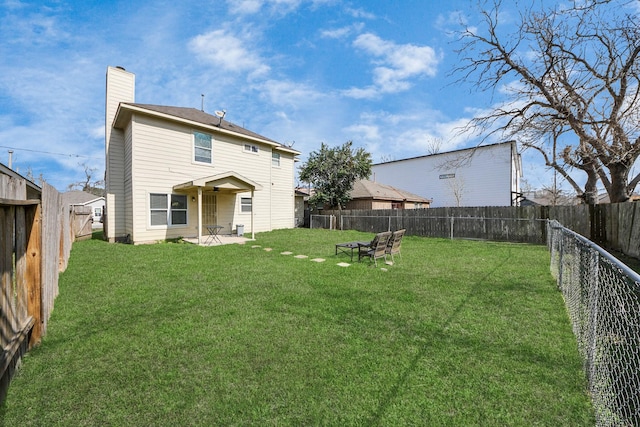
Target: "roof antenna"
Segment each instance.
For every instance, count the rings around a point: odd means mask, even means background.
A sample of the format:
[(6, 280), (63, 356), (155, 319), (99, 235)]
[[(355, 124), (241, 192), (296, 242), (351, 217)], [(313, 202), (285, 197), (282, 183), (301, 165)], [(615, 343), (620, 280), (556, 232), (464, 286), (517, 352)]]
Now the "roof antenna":
[(219, 119), (218, 127), (219, 125), (220, 127), (222, 120), (226, 114), (226, 110), (222, 109), (224, 110), (216, 110), (214, 113)]
[(204, 99), (205, 95), (203, 94), (201, 94), (201, 111), (205, 112), (204, 111)]

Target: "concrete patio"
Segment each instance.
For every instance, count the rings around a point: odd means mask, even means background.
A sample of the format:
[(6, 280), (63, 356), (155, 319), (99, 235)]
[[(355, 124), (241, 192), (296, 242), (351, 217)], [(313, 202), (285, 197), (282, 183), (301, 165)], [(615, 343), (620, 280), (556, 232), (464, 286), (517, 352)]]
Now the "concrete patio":
[[(217, 237), (220, 241), (212, 241), (209, 235), (203, 235), (201, 238), (201, 246), (218, 246), (230, 244), (244, 244), (249, 241), (253, 241), (252, 239), (244, 236), (228, 235), (218, 235)], [(198, 244), (198, 240), (195, 236), (191, 238), (184, 238), (183, 241), (191, 243)], [(209, 241), (209, 243), (205, 242)]]

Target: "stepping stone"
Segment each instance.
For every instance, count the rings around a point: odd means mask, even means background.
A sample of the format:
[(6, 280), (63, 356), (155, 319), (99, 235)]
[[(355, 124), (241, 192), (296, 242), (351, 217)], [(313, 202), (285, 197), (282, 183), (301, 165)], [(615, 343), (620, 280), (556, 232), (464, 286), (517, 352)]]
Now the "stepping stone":
[(313, 258), (315, 259), (311, 259), (311, 261), (321, 263), (319, 262), (323, 262), (326, 260), (322, 258)]
[(379, 269), (382, 271), (383, 271), (387, 272), (388, 270), (389, 269), (383, 267)]
[(306, 255), (295, 255), (294, 258), (303, 259), (308, 258), (308, 256)]
[(264, 248), (264, 252), (265, 251), (269, 252), (272, 251), (272, 248)]
[(343, 267), (347, 267), (351, 265), (348, 263), (341, 262), (337, 264), (338, 266)]
[(284, 251), (286, 252), (281, 252), (281, 255), (290, 255), (293, 253), (289, 251)]
[(252, 245), (251, 248), (253, 249), (262, 247), (259, 245)]

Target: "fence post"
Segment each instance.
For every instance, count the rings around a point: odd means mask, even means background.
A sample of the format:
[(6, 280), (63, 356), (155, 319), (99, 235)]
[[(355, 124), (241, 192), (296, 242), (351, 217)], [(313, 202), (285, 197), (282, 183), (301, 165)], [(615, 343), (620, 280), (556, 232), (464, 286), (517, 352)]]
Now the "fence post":
[(35, 321), (29, 344), (30, 348), (39, 342), (42, 336), (43, 331), (42, 306), (41, 298), (42, 292), (42, 266), (43, 262), (42, 255), (42, 222), (41, 215), (42, 213), (41, 204), (37, 204), (35, 209), (28, 209), (33, 214), (28, 216), (27, 221), (28, 238), (27, 247), (27, 264), (28, 302), (28, 313)]
[(391, 216), (389, 216), (388, 219), (388, 231), (391, 231)]
[(593, 389), (595, 383), (594, 366), (596, 361), (597, 341), (597, 329), (599, 310), (600, 287), (599, 266), (599, 253), (590, 249), (591, 255), (589, 259), (589, 273), (592, 279), (588, 281), (593, 285), (588, 289), (589, 299), (589, 315), (588, 320), (589, 336), (587, 337), (586, 357), (587, 373), (590, 389)]
[(450, 239), (453, 240), (454, 238), (454, 216), (450, 217)]

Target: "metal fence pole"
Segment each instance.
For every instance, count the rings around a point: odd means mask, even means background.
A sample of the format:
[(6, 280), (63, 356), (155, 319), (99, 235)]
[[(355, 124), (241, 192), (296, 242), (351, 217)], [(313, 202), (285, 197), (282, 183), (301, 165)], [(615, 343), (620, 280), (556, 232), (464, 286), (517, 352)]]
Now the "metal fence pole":
[(451, 217), (450, 220), (450, 239), (453, 240), (454, 238), (454, 217)]

